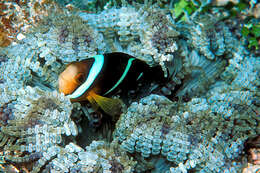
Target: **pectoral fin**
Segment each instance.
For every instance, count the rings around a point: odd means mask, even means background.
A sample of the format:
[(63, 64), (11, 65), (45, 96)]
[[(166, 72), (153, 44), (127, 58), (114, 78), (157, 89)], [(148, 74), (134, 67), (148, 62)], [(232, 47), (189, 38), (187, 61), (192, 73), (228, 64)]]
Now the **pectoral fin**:
[(105, 97), (98, 95), (93, 92), (87, 97), (87, 98), (94, 107), (94, 109), (97, 109), (97, 105), (98, 106), (106, 113), (112, 116), (117, 115), (121, 113), (122, 103), (123, 102), (119, 99), (114, 99)]
[(94, 110), (95, 111), (97, 111), (99, 107), (98, 103), (97, 103), (93, 97), (89, 95), (88, 97), (87, 95), (87, 100), (91, 103), (92, 107)]

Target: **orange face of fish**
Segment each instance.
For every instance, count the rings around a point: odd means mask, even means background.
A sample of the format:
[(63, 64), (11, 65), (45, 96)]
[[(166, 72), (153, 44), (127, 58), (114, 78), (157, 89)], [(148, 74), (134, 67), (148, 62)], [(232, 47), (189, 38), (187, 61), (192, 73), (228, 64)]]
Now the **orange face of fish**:
[(67, 67), (59, 76), (59, 81), (58, 79), (59, 85), (59, 91), (65, 94), (66, 95), (70, 94), (83, 82), (87, 68), (85, 63), (77, 62), (72, 62), (74, 63), (70, 63)]

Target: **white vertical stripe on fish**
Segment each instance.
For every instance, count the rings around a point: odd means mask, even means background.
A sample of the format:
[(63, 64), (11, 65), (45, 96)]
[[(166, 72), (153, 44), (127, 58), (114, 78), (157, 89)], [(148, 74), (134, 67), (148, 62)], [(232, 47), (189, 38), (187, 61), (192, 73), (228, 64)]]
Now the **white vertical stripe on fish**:
[(104, 94), (104, 95), (108, 94), (114, 90), (123, 80), (126, 76), (132, 64), (132, 61), (136, 59), (133, 58), (130, 58), (128, 61), (127, 65), (125, 69), (125, 70), (120, 78), (114, 86)]
[(66, 96), (72, 99), (75, 99), (83, 95), (89, 88), (93, 83), (96, 78), (102, 69), (102, 68), (104, 64), (104, 56), (102, 55), (97, 55), (92, 58), (94, 58), (94, 62), (89, 72), (89, 74), (85, 82), (75, 90), (72, 94)]

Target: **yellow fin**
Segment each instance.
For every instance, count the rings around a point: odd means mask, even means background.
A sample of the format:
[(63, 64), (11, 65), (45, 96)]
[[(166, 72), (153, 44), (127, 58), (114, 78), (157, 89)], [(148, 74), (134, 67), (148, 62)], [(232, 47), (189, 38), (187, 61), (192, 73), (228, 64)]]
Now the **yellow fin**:
[[(94, 109), (96, 106), (96, 104), (106, 113), (112, 116), (121, 114), (122, 102), (120, 99), (114, 99), (101, 96), (96, 94), (92, 92), (91, 95), (90, 93), (91, 98), (88, 97), (88, 99), (93, 106), (94, 104)], [(93, 98), (96, 103), (93, 103), (93, 99), (92, 101)]]
[(98, 111), (99, 106), (92, 96), (87, 96), (87, 100), (91, 103), (92, 107), (94, 110), (94, 111)]

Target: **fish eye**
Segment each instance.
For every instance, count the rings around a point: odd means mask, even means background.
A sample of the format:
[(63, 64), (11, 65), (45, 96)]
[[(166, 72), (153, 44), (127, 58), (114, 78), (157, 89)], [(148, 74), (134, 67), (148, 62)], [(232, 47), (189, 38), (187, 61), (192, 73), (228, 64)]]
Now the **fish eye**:
[(76, 77), (76, 81), (81, 84), (82, 83), (84, 82), (84, 74), (83, 73), (79, 73)]

